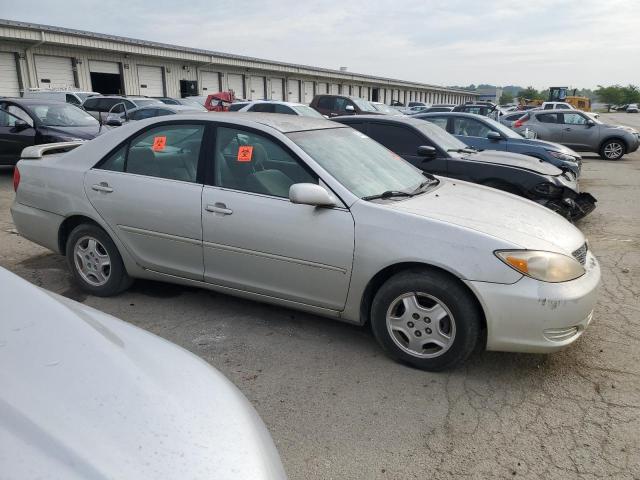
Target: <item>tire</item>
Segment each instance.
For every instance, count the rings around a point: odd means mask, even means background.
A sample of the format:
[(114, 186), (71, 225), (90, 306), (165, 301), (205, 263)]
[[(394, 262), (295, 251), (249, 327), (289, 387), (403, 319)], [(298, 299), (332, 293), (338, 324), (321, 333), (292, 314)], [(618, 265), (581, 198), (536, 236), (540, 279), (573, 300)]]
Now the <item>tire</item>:
[(604, 142), (601, 146), (599, 152), (600, 157), (605, 160), (618, 160), (622, 158), (626, 152), (626, 146), (623, 140), (617, 139), (612, 139)]
[(73, 229), (67, 240), (66, 247), (66, 256), (68, 265), (75, 280), (82, 290), (94, 295), (104, 297), (116, 295), (129, 288), (133, 281), (127, 273), (120, 255), (116, 246), (107, 233), (97, 225), (89, 224), (82, 224)]
[(512, 185), (505, 182), (497, 181), (487, 181), (482, 185), (493, 188), (509, 193), (519, 196), (523, 196), (518, 189), (518, 188)]
[(407, 271), (394, 275), (383, 284), (374, 297), (371, 309), (371, 326), (376, 339), (389, 356), (399, 361), (427, 371), (439, 371), (451, 368), (464, 362), (478, 345), (482, 332), (482, 315), (474, 298), (460, 283), (446, 273), (428, 269)]

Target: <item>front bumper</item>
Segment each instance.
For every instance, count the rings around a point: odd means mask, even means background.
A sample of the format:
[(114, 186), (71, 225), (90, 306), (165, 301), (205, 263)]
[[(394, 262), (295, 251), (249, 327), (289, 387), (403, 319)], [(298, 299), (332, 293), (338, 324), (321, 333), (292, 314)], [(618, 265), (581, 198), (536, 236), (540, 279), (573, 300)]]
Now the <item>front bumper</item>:
[(591, 252), (587, 252), (585, 263), (586, 273), (581, 277), (570, 282), (554, 283), (541, 282), (525, 276), (514, 284), (501, 284), (473, 281), (466, 281), (467, 285), (475, 292), (483, 307), (487, 323), (487, 350), (534, 353), (550, 353), (563, 349), (579, 338), (590, 323), (597, 298), (601, 275), (599, 264)]

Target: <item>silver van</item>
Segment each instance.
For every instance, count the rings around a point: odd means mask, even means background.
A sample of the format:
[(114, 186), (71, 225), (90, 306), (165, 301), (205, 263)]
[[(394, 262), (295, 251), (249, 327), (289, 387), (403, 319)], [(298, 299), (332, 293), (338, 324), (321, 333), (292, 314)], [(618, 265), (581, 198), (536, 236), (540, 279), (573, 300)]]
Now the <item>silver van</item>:
[(93, 96), (99, 96), (102, 94), (95, 92), (80, 91), (64, 89), (28, 89), (23, 92), (23, 98), (29, 98), (58, 101), (69, 103), (79, 106), (83, 104), (86, 99)]

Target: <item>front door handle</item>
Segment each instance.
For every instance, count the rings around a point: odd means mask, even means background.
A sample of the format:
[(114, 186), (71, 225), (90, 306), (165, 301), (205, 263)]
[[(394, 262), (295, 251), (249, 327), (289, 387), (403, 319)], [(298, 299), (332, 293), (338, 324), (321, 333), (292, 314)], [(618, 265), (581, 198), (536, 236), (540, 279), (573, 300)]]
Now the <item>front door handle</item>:
[(568, 127), (563, 130), (567, 131), (571, 131), (572, 129)]
[(232, 210), (227, 208), (225, 204), (220, 202), (216, 202), (215, 204), (211, 205), (212, 204), (207, 204), (205, 208), (206, 211), (214, 213), (218, 213), (224, 215), (230, 215), (234, 212)]
[(101, 183), (92, 185), (92, 190), (100, 192), (109, 193), (113, 192), (113, 188), (109, 186), (107, 182), (99, 182)]

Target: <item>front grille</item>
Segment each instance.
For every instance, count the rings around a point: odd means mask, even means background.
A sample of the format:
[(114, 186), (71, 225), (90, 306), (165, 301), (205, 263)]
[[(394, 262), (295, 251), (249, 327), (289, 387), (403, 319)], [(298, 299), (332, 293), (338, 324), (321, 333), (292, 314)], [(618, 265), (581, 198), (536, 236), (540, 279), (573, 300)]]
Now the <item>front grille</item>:
[(588, 248), (586, 243), (579, 248), (573, 252), (572, 251), (572, 256), (577, 260), (578, 260), (581, 265), (584, 265), (586, 261), (586, 257)]

